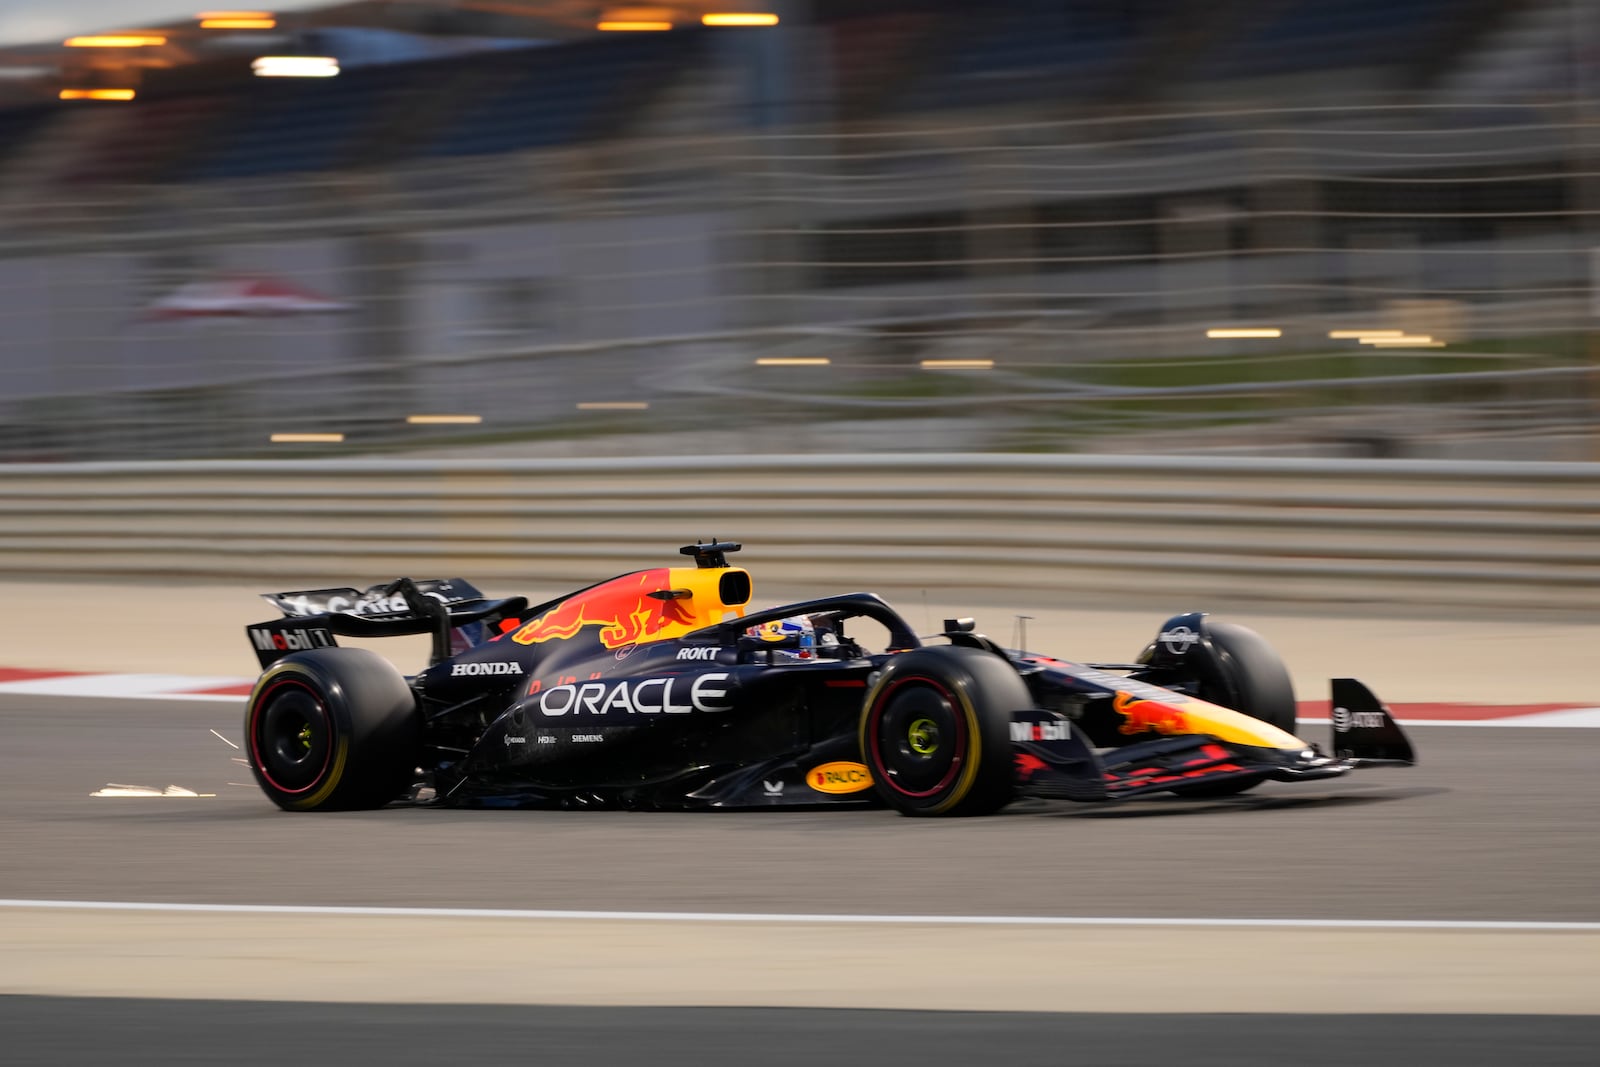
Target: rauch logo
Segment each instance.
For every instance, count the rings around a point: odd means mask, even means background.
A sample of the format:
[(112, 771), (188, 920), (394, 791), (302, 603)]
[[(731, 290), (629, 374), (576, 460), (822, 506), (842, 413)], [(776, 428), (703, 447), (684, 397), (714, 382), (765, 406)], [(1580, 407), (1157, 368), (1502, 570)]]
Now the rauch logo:
[(849, 794), (863, 791), (872, 787), (872, 780), (867, 767), (859, 763), (840, 761), (821, 765), (808, 771), (806, 775), (806, 782), (814, 791), (830, 794)]

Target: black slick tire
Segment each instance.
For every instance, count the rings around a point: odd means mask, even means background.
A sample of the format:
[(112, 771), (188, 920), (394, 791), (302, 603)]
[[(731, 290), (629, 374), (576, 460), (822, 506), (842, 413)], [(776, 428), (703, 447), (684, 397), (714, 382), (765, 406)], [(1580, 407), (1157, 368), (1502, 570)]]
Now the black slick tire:
[[(1225, 706), (1293, 734), (1297, 726), (1297, 704), (1290, 675), (1279, 655), (1258, 633), (1240, 624), (1207, 622), (1206, 632), (1217, 654), (1220, 669), (1231, 693), (1200, 693), (1203, 699)], [(1173, 793), (1193, 797), (1223, 797), (1242, 793), (1265, 781), (1263, 776), (1251, 776), (1176, 788)]]
[(292, 811), (369, 809), (379, 807), (399, 797), (413, 782), (420, 740), (420, 722), (414, 694), (400, 673), (385, 659), (365, 649), (327, 648), (294, 653), (273, 663), (258, 680), (248, 702), (245, 717), (246, 754), (258, 785), (277, 806)]
[(957, 646), (935, 646), (893, 655), (864, 700), (860, 726), (860, 741), (864, 759), (880, 797), (902, 814), (912, 816), (964, 816), (990, 814), (1007, 804), (1014, 796), (1014, 774), (1010, 740), (1011, 713), (1034, 705), (1026, 686), (1007, 661), (986, 650)]

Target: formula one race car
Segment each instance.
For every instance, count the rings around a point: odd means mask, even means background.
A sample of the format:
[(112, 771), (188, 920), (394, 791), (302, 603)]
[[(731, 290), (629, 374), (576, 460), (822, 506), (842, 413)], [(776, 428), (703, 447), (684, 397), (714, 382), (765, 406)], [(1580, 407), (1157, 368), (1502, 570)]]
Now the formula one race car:
[[(1135, 663), (1085, 665), (998, 646), (966, 619), (946, 620), (941, 643), (925, 644), (885, 601), (869, 593), (849, 593), (747, 613), (752, 580), (725, 558), (740, 545), (720, 542), (685, 546), (695, 565), (634, 571), (530, 608), (525, 597), (489, 600), (460, 579), (267, 595), (285, 617), (246, 628), (264, 670), (249, 699), (244, 723), (249, 762), (262, 790), (283, 809), (370, 809), (400, 799), (462, 806), (685, 809), (888, 805), (909, 816), (990, 814), (1020, 796), (1101, 801), (1165, 792), (1206, 798), (1240, 793), (1262, 782), (1328, 779), (1367, 764), (1410, 764), (1413, 748), (1388, 712), (1359, 681), (1333, 681), (1333, 753), (1295, 737), (1296, 705), (1288, 673), (1268, 645), (1252, 631), (1195, 613), (1170, 618)], [(366, 649), (336, 647), (335, 636), (372, 637), (431, 632), (432, 662), (412, 678)]]

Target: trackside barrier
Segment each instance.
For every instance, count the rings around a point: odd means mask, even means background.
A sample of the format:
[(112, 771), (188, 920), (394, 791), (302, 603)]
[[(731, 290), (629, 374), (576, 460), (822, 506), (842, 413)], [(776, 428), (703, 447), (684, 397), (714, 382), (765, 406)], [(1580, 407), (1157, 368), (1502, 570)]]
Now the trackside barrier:
[(1083, 607), (1121, 597), (1178, 602), (1292, 601), (1396, 609), (1454, 606), (1522, 613), (1593, 612), (1600, 603), (1600, 464), (1034, 455), (824, 455), (552, 460), (337, 460), (0, 465), (0, 574), (251, 580), (269, 586), (324, 581), (361, 584), (400, 575), (461, 575), (515, 588), (553, 589), (654, 563), (674, 562), (676, 546), (700, 538), (742, 539), (758, 588), (828, 592), (850, 587), (1027, 597)]

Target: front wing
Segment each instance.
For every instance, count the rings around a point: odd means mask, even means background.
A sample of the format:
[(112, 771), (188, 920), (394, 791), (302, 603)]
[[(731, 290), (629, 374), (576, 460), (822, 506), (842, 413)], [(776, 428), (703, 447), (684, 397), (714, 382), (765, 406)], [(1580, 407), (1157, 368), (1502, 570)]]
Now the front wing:
[(1333, 744), (1336, 755), (1330, 757), (1311, 744), (1297, 750), (1240, 745), (1203, 734), (1162, 737), (1099, 751), (1065, 715), (1037, 708), (1013, 713), (1011, 732), (1017, 793), (1021, 796), (1090, 802), (1123, 799), (1199, 785), (1249, 778), (1291, 782), (1339, 777), (1363, 765), (1411, 765), (1415, 760), (1410, 742), (1386, 708), (1364, 685), (1348, 678), (1333, 681)]

